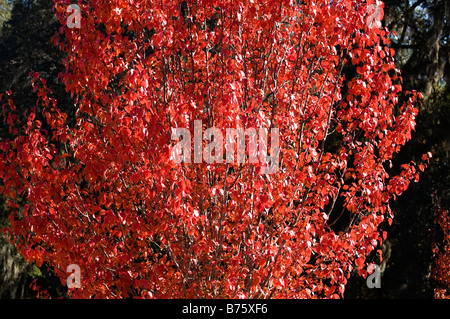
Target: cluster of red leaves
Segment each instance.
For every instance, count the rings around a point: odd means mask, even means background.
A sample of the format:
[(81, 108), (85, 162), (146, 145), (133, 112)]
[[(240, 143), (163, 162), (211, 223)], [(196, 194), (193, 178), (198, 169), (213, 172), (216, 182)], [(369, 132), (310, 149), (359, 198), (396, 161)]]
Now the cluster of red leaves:
[(434, 299), (450, 299), (450, 215), (448, 210), (437, 208), (435, 211), (436, 222), (441, 229), (444, 237), (438, 242), (434, 243), (433, 251), (434, 261), (432, 272), (432, 278), (436, 281), (437, 285), (434, 289)]
[[(265, 1), (170, 0), (94, 0), (81, 3), (81, 28), (68, 29), (65, 24), (67, 1), (55, 1), (55, 11), (62, 24), (54, 43), (68, 53), (61, 79), (77, 102), (76, 126), (70, 129), (65, 123), (65, 116), (48, 96), (45, 84), (34, 73), (34, 83), (50, 133), (30, 113), (25, 134), (1, 143), (0, 166), (1, 189), (11, 209), (9, 235), (27, 260), (50, 264), (65, 284), (67, 264), (78, 264), (82, 271), (82, 289), (71, 289), (72, 297), (215, 298), (336, 298), (343, 295), (346, 282), (353, 269), (366, 276), (366, 256), (380, 245), (382, 238), (378, 226), (385, 220), (393, 221), (388, 201), (406, 190), (410, 181), (419, 178), (415, 163), (405, 164), (398, 176), (389, 176), (386, 169), (392, 157), (410, 137), (415, 124), (415, 92), (401, 93), (401, 78), (394, 64), (387, 31), (366, 26), (367, 9), (374, 1), (349, 0)], [(172, 127), (193, 128), (194, 119), (200, 119), (206, 127), (226, 128), (277, 127), (280, 133), (280, 163), (278, 172), (270, 175), (260, 174), (261, 164), (176, 164), (169, 158), (175, 142), (170, 139)], [(338, 197), (344, 200), (341, 206), (351, 217), (346, 229), (335, 233), (328, 218), (337, 208)], [(354, 68), (354, 74), (346, 79), (343, 69)]]

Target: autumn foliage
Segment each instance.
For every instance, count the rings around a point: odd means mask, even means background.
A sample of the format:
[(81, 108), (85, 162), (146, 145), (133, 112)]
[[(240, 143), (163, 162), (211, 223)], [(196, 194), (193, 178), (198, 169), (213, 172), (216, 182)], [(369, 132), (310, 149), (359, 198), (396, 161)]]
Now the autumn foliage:
[[(4, 121), (10, 125), (11, 138), (0, 142), (0, 164), (1, 190), (11, 212), (8, 234), (26, 260), (51, 266), (65, 284), (67, 265), (76, 263), (81, 269), (82, 289), (70, 289), (71, 297), (120, 298), (342, 298), (348, 277), (355, 270), (365, 277), (368, 254), (379, 249), (384, 235), (378, 227), (384, 222), (393, 222), (389, 201), (403, 192), (425, 166), (410, 162), (391, 170), (391, 159), (411, 137), (417, 113), (415, 106), (419, 92), (402, 92), (401, 77), (394, 64), (388, 30), (367, 26), (368, 7), (376, 1), (347, 0), (261, 1), (96, 0), (79, 2), (82, 16), (80, 29), (66, 27), (68, 1), (55, 1), (54, 11), (61, 22), (60, 33), (53, 38), (54, 44), (68, 54), (60, 78), (76, 102), (76, 124), (71, 127), (38, 73), (31, 73), (39, 107), (30, 107), (22, 130), (8, 94), (2, 95)], [(280, 164), (275, 174), (261, 174), (261, 163), (174, 163), (170, 153), (176, 142), (171, 139), (171, 128), (184, 127), (192, 130), (194, 120), (202, 120), (204, 128), (279, 128)]]
[(434, 262), (432, 270), (432, 277), (435, 282), (434, 293), (434, 299), (450, 299), (450, 215), (448, 210), (437, 207), (435, 210), (435, 220), (439, 231), (442, 235), (441, 238), (435, 240), (433, 244), (433, 252)]

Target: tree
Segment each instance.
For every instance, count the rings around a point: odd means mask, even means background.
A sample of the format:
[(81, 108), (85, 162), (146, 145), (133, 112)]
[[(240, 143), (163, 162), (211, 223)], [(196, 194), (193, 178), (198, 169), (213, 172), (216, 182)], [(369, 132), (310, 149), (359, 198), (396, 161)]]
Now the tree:
[[(74, 104), (62, 83), (58, 81), (57, 76), (63, 67), (63, 59), (65, 54), (59, 50), (55, 50), (55, 46), (51, 42), (51, 36), (57, 32), (60, 25), (51, 10), (53, 2), (49, 0), (40, 0), (38, 1), (16, 1), (11, 13), (11, 19), (4, 23), (0, 44), (0, 85), (3, 91), (11, 91), (11, 97), (15, 101), (16, 109), (16, 115), (22, 118), (25, 111), (36, 104), (36, 98), (32, 93), (32, 89), (29, 73), (33, 70), (40, 73), (41, 77), (48, 81), (48, 85), (58, 99), (62, 111), (68, 114), (69, 125), (74, 118)], [(8, 137), (9, 133), (6, 123), (0, 123), (0, 137)], [(40, 121), (45, 121), (38, 109), (37, 116)]]
[(433, 261), (432, 278), (436, 283), (434, 289), (434, 297), (437, 299), (450, 299), (450, 248), (450, 225), (449, 212), (442, 209), (437, 205), (435, 212), (435, 216), (436, 224), (441, 232), (439, 234), (438, 238), (434, 238), (433, 253), (434, 260)]
[(5, 0), (1, 0), (0, 3), (0, 32), (2, 28), (4, 22), (8, 20), (10, 16), (11, 6), (12, 8), (11, 1)]
[(423, 93), (425, 97), (429, 96), (444, 79), (448, 83), (449, 70), (449, 45), (448, 41), (450, 33), (448, 18), (450, 11), (450, 6), (447, 0), (417, 0), (413, 1), (397, 0), (390, 0), (386, 2), (386, 18), (385, 24), (391, 30), (396, 29), (398, 34), (393, 44), (393, 48), (398, 52), (399, 63), (403, 70), (403, 77), (406, 86), (413, 87)]
[(419, 108), (415, 130), (411, 139), (393, 159), (393, 165), (406, 161), (419, 159), (424, 152), (432, 151), (433, 156), (426, 171), (422, 174), (419, 182), (414, 184), (396, 201), (390, 205), (396, 216), (392, 225), (381, 227), (390, 234), (384, 244), (386, 252), (391, 252), (389, 259), (385, 258), (383, 264), (387, 265), (382, 275), (382, 289), (368, 289), (363, 280), (355, 276), (350, 279), (346, 291), (346, 297), (381, 298), (433, 298), (435, 286), (432, 276), (433, 261), (432, 238), (436, 236), (434, 196), (438, 196), (442, 209), (450, 209), (450, 194), (448, 186), (450, 181), (449, 150), (450, 133), (449, 124), (450, 98), (448, 82), (449, 74), (449, 53), (448, 41), (450, 26), (448, 18), (450, 11), (449, 1), (433, 0), (385, 0), (383, 25), (396, 34), (391, 36), (391, 46), (396, 52), (394, 59), (397, 67), (402, 70), (403, 88), (407, 90), (414, 88), (423, 93), (424, 98)]
[[(58, 30), (60, 25), (52, 11), (53, 2), (49, 0), (35, 0), (31, 1), (14, 1), (10, 19), (4, 22), (0, 39), (0, 91), (11, 91), (11, 97), (14, 101), (16, 108), (15, 114), (22, 120), (27, 120), (23, 116), (25, 111), (36, 105), (36, 97), (33, 92), (29, 75), (30, 70), (34, 70), (40, 73), (41, 77), (48, 80), (48, 86), (53, 92), (53, 96), (58, 99), (59, 106), (68, 116), (69, 125), (74, 116), (74, 104), (62, 83), (57, 81), (57, 76), (63, 67), (64, 53), (59, 50), (55, 50), (55, 46), (51, 43), (51, 38)], [(46, 267), (37, 268), (34, 264), (25, 263), (21, 257), (4, 237), (2, 232), (0, 236), (0, 268), (4, 270), (0, 271), (0, 298), (28, 298), (36, 296), (36, 292), (29, 289), (30, 283), (37, 278), (37, 285), (48, 292), (51, 297), (63, 296), (60, 280), (47, 271)], [(8, 220), (8, 211), (0, 195), (0, 228), (6, 227)], [(11, 137), (8, 131), (8, 126), (2, 119), (0, 126), (0, 139)], [(43, 121), (43, 117), (38, 109), (36, 115), (38, 120)]]
[[(263, 298), (341, 297), (352, 269), (366, 277), (367, 256), (378, 248), (386, 234), (379, 231), (379, 224), (393, 221), (389, 200), (401, 194), (425, 167), (429, 154), (423, 156), (424, 163), (403, 163), (398, 174), (391, 174), (389, 163), (414, 130), (418, 92), (402, 91), (399, 70), (395, 68), (388, 31), (367, 23), (374, 1), (231, 2), (215, 1), (97, 1), (81, 4), (81, 28), (67, 28), (67, 1), (55, 1), (55, 11), (62, 25), (53, 42), (68, 54), (60, 77), (77, 106), (74, 128), (67, 124), (66, 116), (37, 72), (31, 73), (44, 121), (36, 119), (36, 108), (28, 111), (23, 135), (17, 126), (18, 118), (9, 92), (3, 95), (3, 114), (12, 137), (1, 142), (0, 164), (1, 190), (11, 211), (8, 235), (26, 259), (51, 266), (65, 284), (67, 265), (76, 264), (81, 268), (82, 289), (69, 289), (72, 297), (237, 298)], [(270, 156), (280, 155), (276, 171), (265, 175), (265, 162), (226, 162), (216, 147), (213, 153), (217, 163), (201, 162), (176, 163), (173, 156), (178, 140), (173, 139), (173, 129), (185, 128), (195, 137), (195, 121), (200, 121), (204, 129), (279, 129), (279, 148), (268, 148)], [(200, 139), (204, 151), (219, 142), (205, 135)], [(259, 141), (259, 153), (267, 156), (267, 146)]]

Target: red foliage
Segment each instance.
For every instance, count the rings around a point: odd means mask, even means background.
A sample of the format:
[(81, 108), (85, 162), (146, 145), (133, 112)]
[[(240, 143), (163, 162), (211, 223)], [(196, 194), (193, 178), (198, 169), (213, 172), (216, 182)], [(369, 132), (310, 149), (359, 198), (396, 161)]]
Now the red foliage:
[[(65, 124), (66, 116), (48, 96), (45, 83), (35, 73), (33, 79), (50, 133), (30, 113), (25, 134), (1, 143), (0, 164), (1, 189), (11, 210), (9, 235), (25, 258), (38, 264), (49, 263), (65, 283), (67, 264), (77, 264), (81, 267), (82, 288), (70, 290), (73, 297), (214, 298), (335, 298), (343, 295), (347, 279), (354, 268), (366, 276), (366, 256), (380, 245), (382, 239), (378, 227), (384, 220), (393, 221), (388, 201), (406, 190), (410, 181), (419, 178), (415, 163), (404, 164), (398, 176), (389, 176), (386, 170), (392, 157), (411, 136), (417, 112), (415, 108), (416, 92), (401, 93), (401, 78), (394, 64), (387, 31), (366, 26), (367, 9), (374, 1), (349, 0), (270, 1), (212, 1), (95, 0), (81, 3), (81, 28), (66, 28), (66, 1), (55, 1), (55, 11), (62, 23), (61, 34), (54, 37), (55, 44), (68, 53), (61, 79), (77, 101), (76, 127), (70, 128)], [(177, 164), (170, 160), (170, 152), (175, 142), (171, 140), (171, 127), (191, 127), (196, 118), (206, 126), (219, 128), (278, 127), (280, 134), (280, 162), (278, 172), (270, 175), (260, 174), (261, 164)], [(341, 210), (350, 216), (350, 222), (339, 232), (331, 227)]]
[(433, 249), (434, 262), (432, 270), (432, 277), (436, 283), (436, 287), (434, 289), (434, 299), (450, 299), (450, 218), (449, 211), (439, 208), (438, 207), (435, 211), (436, 224), (440, 227), (443, 235), (442, 239), (435, 242)]

